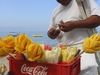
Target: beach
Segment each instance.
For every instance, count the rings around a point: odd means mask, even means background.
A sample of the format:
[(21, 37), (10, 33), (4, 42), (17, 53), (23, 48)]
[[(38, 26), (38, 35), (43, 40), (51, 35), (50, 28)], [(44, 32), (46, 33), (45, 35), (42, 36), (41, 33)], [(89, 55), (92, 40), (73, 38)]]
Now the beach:
[(5, 73), (6, 75), (9, 71), (9, 62), (7, 58), (8, 57), (2, 57), (4, 58), (0, 58), (0, 66), (4, 64), (5, 65), (7, 69)]

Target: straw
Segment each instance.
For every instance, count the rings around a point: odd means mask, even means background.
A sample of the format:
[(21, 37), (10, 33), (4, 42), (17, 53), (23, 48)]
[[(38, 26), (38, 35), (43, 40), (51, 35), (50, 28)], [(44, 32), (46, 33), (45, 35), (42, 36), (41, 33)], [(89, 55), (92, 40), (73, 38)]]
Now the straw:
[(14, 56), (9, 53), (8, 54), (9, 56), (15, 59), (16, 59)]

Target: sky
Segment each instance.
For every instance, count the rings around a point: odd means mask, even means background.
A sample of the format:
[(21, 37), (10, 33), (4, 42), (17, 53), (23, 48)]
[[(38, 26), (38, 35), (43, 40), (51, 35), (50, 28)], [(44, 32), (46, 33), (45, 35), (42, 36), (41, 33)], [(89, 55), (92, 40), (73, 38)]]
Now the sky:
[[(58, 4), (56, 1), (57, 0), (0, 0), (0, 29), (3, 28), (19, 28), (20, 31), (21, 28), (25, 29), (30, 30), (28, 29), (39, 30), (47, 30), (48, 27), (50, 23), (52, 12), (54, 9)], [(100, 6), (100, 0), (97, 1), (97, 0), (96, 1), (99, 6)], [(100, 28), (98, 27), (97, 29), (99, 30)]]

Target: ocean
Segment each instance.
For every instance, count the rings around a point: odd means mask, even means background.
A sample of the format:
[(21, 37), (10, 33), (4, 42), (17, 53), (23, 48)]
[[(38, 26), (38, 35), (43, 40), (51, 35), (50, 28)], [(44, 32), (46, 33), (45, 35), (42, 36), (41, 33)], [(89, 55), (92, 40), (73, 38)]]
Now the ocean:
[[(20, 30), (20, 31), (17, 29), (15, 29), (3, 28), (4, 29), (0, 28), (1, 29), (3, 30), (0, 30), (0, 37), (4, 38), (6, 36), (10, 33), (12, 32), (22, 34), (23, 33), (27, 34), (29, 38), (33, 40), (33, 42), (37, 43), (42, 44), (42, 43), (46, 45), (56, 46), (57, 45), (57, 41), (49, 38), (47, 35), (47, 31), (45, 30), (42, 31), (42, 30), (37, 31), (39, 30), (27, 30), (23, 29), (25, 30)], [(40, 37), (34, 37), (32, 36), (36, 34), (42, 34), (44, 36)]]
[[(40, 29), (36, 30), (38, 29), (28, 28), (21, 27), (23, 28), (19, 27), (20, 28), (16, 27), (0, 27), (0, 37), (4, 37), (3, 38), (9, 34), (10, 32), (21, 33), (19, 34), (23, 33), (27, 34), (29, 38), (33, 40), (33, 42), (35, 42), (41, 44), (42, 44), (42, 43), (47, 45), (56, 46), (57, 45), (57, 41), (49, 38), (47, 35), (47, 31), (45, 28), (44, 30)], [(44, 36), (40, 37), (34, 37), (32, 36), (36, 34), (41, 34)], [(99, 28), (97, 29), (99, 33), (100, 34)]]

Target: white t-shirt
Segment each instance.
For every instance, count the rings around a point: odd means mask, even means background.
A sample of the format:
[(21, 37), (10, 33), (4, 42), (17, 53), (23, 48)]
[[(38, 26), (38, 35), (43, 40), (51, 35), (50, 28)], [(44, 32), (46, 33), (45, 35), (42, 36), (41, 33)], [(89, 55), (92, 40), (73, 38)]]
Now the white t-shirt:
[[(72, 21), (82, 20), (82, 17), (77, 4), (76, 1), (77, 0), (73, 0), (66, 6), (60, 5), (55, 9), (53, 13), (52, 18), (50, 25), (49, 29), (50, 28), (53, 28), (51, 27), (55, 28), (59, 27), (57, 26), (60, 22), (62, 19), (63, 22)], [(61, 45), (68, 45), (68, 46), (73, 44), (77, 44), (83, 42), (84, 38), (89, 36), (87, 35), (89, 34), (88, 31), (88, 29), (84, 29), (80, 28), (82, 29), (75, 29), (69, 32), (64, 33), (66, 32), (61, 32), (59, 36), (57, 38), (58, 44)], [(86, 0), (88, 5), (89, 5), (89, 10), (90, 8), (91, 15), (96, 15), (100, 16), (100, 9), (98, 5), (93, 1), (95, 0)]]
[[(60, 23), (61, 19), (63, 22), (72, 21), (82, 20), (83, 19), (79, 10), (78, 6), (76, 2), (76, 0), (73, 0), (66, 6), (59, 5), (57, 8), (56, 7), (52, 15), (51, 23), (50, 24), (49, 29), (52, 28), (56, 28), (59, 26), (56, 26)], [(65, 32), (67, 33), (64, 32), (61, 32), (57, 38), (58, 44), (61, 45), (66, 45), (68, 46), (77, 45), (78, 48), (82, 50), (82, 43), (84, 39), (85, 38), (89, 36), (88, 29), (75, 29), (69, 32)], [(94, 54), (90, 54), (84, 53), (83, 55), (82, 53), (81, 64), (81, 70), (83, 70), (89, 67), (93, 66), (97, 66), (97, 65)], [(91, 12), (90, 14), (92, 15), (96, 15), (100, 16), (100, 9), (99, 7), (94, 0), (86, 0), (89, 8), (90, 13)], [(84, 75), (83, 73), (82, 75)]]

